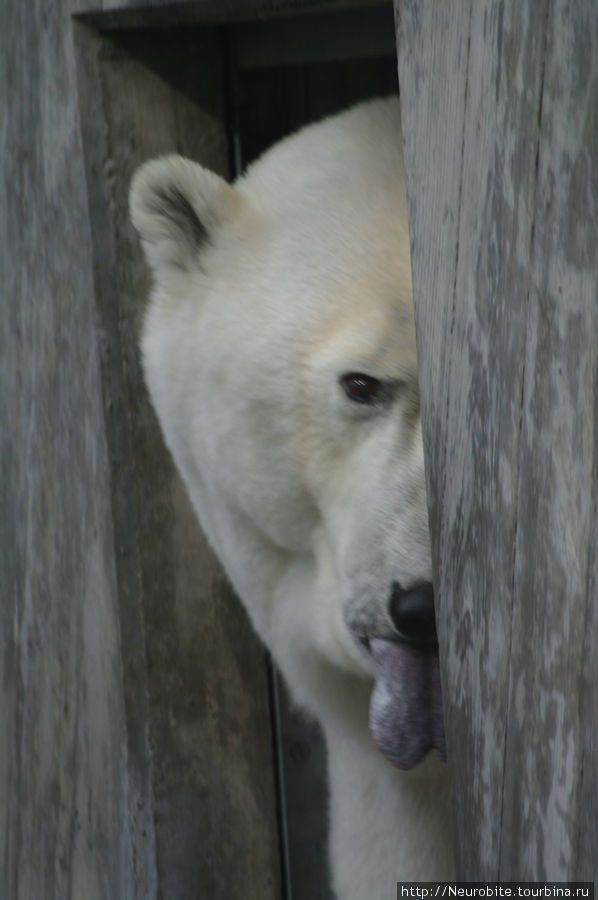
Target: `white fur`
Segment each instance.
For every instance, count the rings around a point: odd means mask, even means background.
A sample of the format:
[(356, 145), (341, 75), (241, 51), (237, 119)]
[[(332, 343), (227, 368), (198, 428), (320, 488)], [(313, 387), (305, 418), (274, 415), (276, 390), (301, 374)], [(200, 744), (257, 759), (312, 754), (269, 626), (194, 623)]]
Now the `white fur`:
[[(174, 156), (148, 163), (134, 178), (131, 212), (154, 272), (155, 286), (144, 324), (142, 345), (146, 379), (165, 434), (204, 528), (261, 637), (272, 652), (296, 700), (319, 718), (327, 738), (330, 782), (331, 854), (335, 888), (340, 900), (386, 900), (394, 896), (395, 881), (450, 877), (452, 870), (445, 766), (432, 757), (412, 772), (399, 772), (379, 753), (368, 731), (368, 703), (373, 681), (371, 663), (349, 626), (383, 637), (393, 633), (387, 607), (393, 581), (409, 584), (431, 578), (419, 410), (408, 235), (397, 100), (368, 103), (297, 133), (266, 153), (233, 187), (189, 161)], [(391, 407), (359, 406), (346, 397), (338, 378), (349, 371), (402, 382)], [(163, 199), (183, 195), (209, 236), (197, 245), (197, 234), (164, 208)]]

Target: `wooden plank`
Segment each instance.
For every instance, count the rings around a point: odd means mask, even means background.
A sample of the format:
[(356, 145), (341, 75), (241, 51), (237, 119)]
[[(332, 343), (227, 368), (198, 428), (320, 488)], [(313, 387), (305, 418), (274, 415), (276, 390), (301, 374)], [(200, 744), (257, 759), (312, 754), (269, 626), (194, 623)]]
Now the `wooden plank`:
[(595, 3), (461, 1), (450, 6), (399, 0), (399, 66), (410, 213), (422, 399), (448, 742), (452, 774), (458, 875), (462, 878), (596, 878), (598, 866), (588, 838), (598, 824), (594, 741), (598, 712), (591, 685), (595, 683), (596, 572), (595, 568), (598, 326), (597, 288), (598, 204), (598, 21)]
[(0, 107), (2, 111), (2, 165), (0, 169), (0, 265), (3, 292), (0, 307), (0, 417), (2, 436), (0, 543), (0, 658), (2, 675), (0, 705), (0, 895), (8, 900), (111, 900), (118, 897), (135, 898), (135, 868), (129, 802), (137, 799), (128, 775), (114, 545), (94, 303), (88, 214), (77, 112), (77, 80), (70, 26), (71, 3), (58, 0), (53, 3), (2, 4), (0, 11)]
[[(148, 702), (146, 726), (152, 750), (152, 776), (159, 896), (167, 898), (225, 897), (276, 898), (280, 896), (277, 820), (267, 673), (264, 652), (206, 543), (166, 449), (143, 385), (138, 348), (141, 315), (147, 302), (148, 273), (128, 217), (128, 189), (133, 172), (144, 159), (166, 152), (182, 152), (226, 175), (228, 167), (228, 145), (225, 126), (221, 45), (217, 33), (206, 30), (189, 35), (160, 33), (128, 35), (100, 42), (94, 102), (88, 108), (86, 150), (92, 205), (101, 327), (114, 337), (113, 352), (104, 357), (104, 373), (108, 389), (106, 418), (110, 446), (118, 449), (113, 468), (115, 529), (125, 539), (132, 530), (137, 548), (147, 670), (143, 675)], [(135, 684), (140, 661), (134, 658), (126, 671)], [(131, 429), (128, 459), (121, 434), (124, 427)], [(127, 659), (131, 633), (126, 630), (122, 652)], [(135, 689), (129, 696), (131, 712), (138, 700)], [(123, 613), (125, 630), (131, 605), (125, 603)], [(126, 508), (119, 509), (119, 496), (126, 496)], [(132, 560), (124, 561), (125, 579)]]
[[(508, 864), (525, 877), (537, 868), (556, 878), (584, 877), (593, 881), (598, 875), (598, 857), (588, 838), (598, 827), (598, 794), (593, 790), (598, 759), (593, 737), (598, 723), (595, 688), (598, 669), (594, 647), (598, 601), (595, 576), (598, 474), (598, 176), (598, 9), (594, 3), (556, 0), (546, 12), (538, 146), (530, 266), (519, 479), (513, 628), (501, 852)], [(529, 642), (541, 649), (530, 657)], [(526, 696), (535, 701), (527, 707), (520, 702)]]

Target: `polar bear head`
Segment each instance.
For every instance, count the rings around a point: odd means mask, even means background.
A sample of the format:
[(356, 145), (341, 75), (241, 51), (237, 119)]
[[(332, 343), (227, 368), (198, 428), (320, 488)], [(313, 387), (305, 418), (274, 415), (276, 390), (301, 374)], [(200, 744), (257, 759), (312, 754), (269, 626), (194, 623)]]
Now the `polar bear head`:
[[(267, 151), (233, 186), (187, 159), (168, 157), (149, 162), (135, 177), (131, 198), (132, 216), (154, 275), (154, 289), (144, 324), (142, 344), (146, 380), (165, 435), (208, 536), (259, 632), (294, 687), (318, 661), (354, 677), (378, 678), (378, 700), (372, 703), (372, 728), (381, 748), (400, 765), (412, 765), (433, 743), (439, 744), (438, 706), (430, 712), (429, 685), (435, 639), (407, 218), (397, 99), (370, 102), (303, 130)], [(417, 748), (397, 749), (404, 730), (417, 732)], [(318, 710), (308, 686), (300, 698)]]

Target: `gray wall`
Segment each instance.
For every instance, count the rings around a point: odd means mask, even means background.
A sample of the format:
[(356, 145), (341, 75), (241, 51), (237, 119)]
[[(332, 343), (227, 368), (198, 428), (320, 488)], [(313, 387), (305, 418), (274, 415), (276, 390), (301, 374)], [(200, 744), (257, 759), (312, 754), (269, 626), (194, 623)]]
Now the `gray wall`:
[(598, 877), (597, 687), (598, 591), (598, 5), (592, 0), (511, 2), (464, 0), (448, 4), (398, 0), (399, 64), (413, 253), (414, 285), (436, 583), (440, 593), (441, 656), (455, 816), (458, 874), (464, 879), (593, 879)]

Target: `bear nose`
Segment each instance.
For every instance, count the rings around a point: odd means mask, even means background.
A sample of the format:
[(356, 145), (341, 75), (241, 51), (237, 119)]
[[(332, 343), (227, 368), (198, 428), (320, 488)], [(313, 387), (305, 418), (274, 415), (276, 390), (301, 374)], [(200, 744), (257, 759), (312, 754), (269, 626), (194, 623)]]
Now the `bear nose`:
[(434, 593), (432, 583), (428, 582), (417, 583), (408, 588), (404, 588), (396, 581), (393, 585), (390, 603), (390, 615), (394, 626), (397, 632), (398, 640), (411, 645), (418, 649), (437, 653), (438, 647), (434, 608)]

